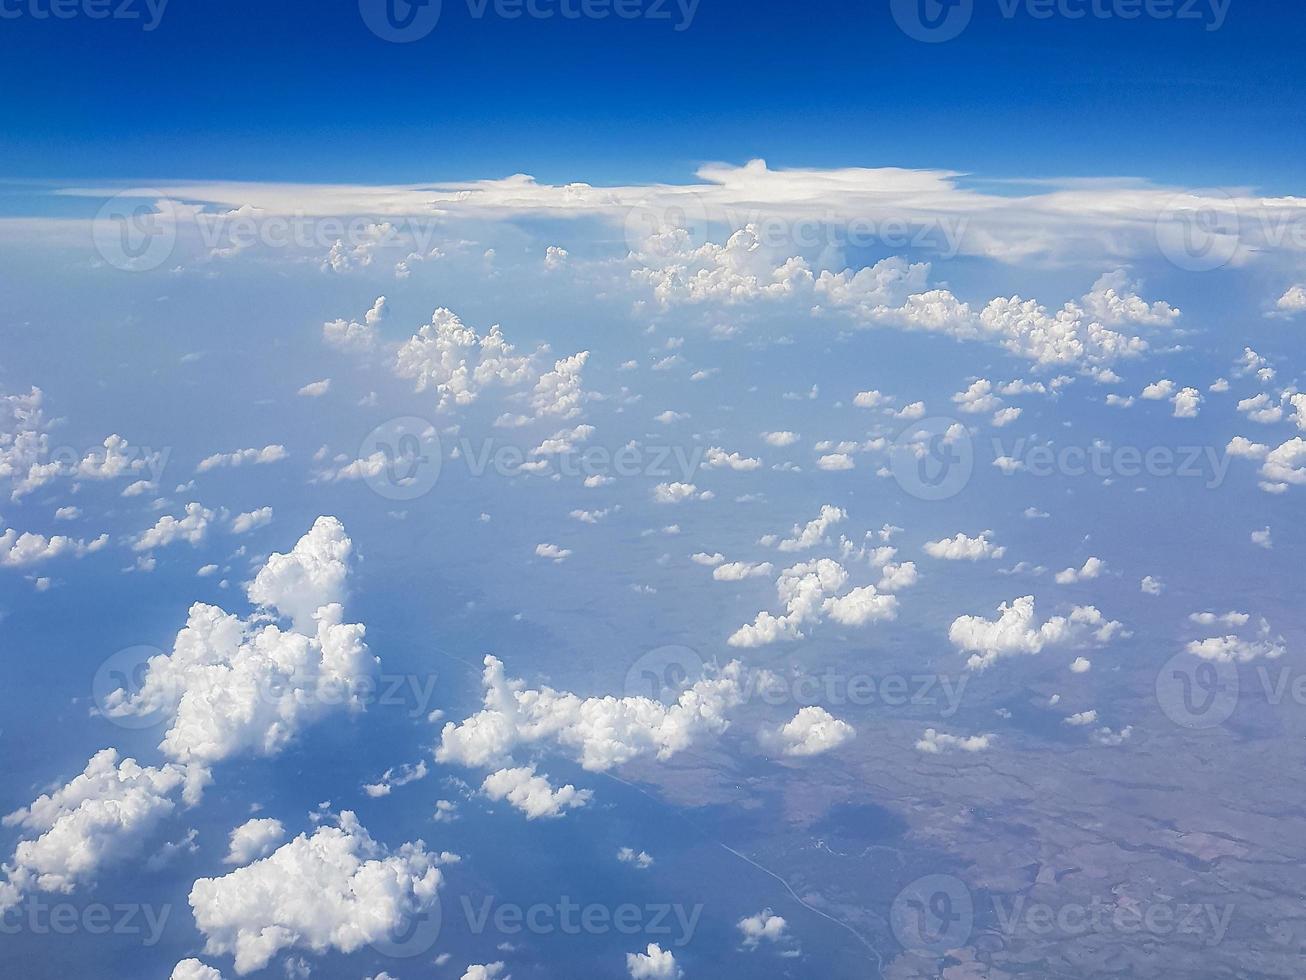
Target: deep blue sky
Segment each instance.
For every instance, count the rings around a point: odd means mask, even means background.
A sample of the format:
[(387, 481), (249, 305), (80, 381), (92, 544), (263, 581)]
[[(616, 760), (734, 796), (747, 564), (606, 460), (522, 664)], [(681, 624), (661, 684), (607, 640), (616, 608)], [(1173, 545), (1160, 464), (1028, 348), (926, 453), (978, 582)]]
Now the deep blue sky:
[[(0, 28), (0, 178), (221, 178), (385, 182), (493, 176), (524, 170), (546, 180), (684, 179), (698, 161), (763, 156), (774, 166), (894, 165), (964, 169), (988, 176), (1133, 175), (1192, 183), (1250, 184), (1277, 193), (1293, 189), (1306, 146), (1301, 49), (1306, 7), (1232, 0), (1222, 29), (1208, 32), (1199, 21), (1033, 19), (1024, 9), (1012, 19), (999, 15), (999, 0), (977, 0), (974, 20), (960, 38), (943, 44), (919, 44), (896, 28), (886, 0), (815, 0), (805, 5), (703, 0), (689, 29), (677, 32), (670, 22), (471, 19), (466, 0), (445, 0), (442, 22), (427, 39), (407, 46), (383, 42), (365, 29), (356, 2), (289, 4), (280, 0), (172, 0), (153, 33), (130, 21), (5, 19)], [(6, 9), (26, 10), (49, 0), (6, 0)]]

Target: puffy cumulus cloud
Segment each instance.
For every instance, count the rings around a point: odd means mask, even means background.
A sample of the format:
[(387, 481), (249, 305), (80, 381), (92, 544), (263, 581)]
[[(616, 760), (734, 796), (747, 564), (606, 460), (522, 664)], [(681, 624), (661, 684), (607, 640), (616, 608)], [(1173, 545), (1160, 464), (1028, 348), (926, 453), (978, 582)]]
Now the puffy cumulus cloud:
[[(1191, 641), (1186, 648), (1189, 653), (1206, 660), (1223, 663), (1245, 663), (1264, 658), (1271, 660), (1280, 659), (1287, 651), (1283, 636), (1275, 635), (1268, 621), (1261, 617), (1253, 633), (1233, 633)], [(1233, 612), (1220, 616), (1210, 613), (1195, 614), (1190, 618), (1196, 623), (1203, 625), (1221, 624), (1228, 628), (1238, 628), (1246, 626), (1250, 618), (1247, 614)]]
[(684, 974), (676, 963), (674, 956), (669, 950), (663, 950), (657, 943), (650, 943), (644, 953), (628, 953), (626, 957), (627, 967), (631, 980), (679, 980)]
[(1267, 394), (1263, 392), (1254, 396), (1243, 399), (1238, 402), (1236, 407), (1239, 412), (1245, 414), (1250, 420), (1263, 424), (1275, 424), (1281, 421), (1284, 415), (1284, 410), (1280, 400), (1273, 399)]
[(536, 546), (535, 550), (535, 554), (540, 557), (553, 561), (555, 563), (561, 563), (570, 557), (573, 553), (570, 549), (566, 549), (551, 543), (541, 543)]
[(532, 393), (531, 404), (537, 417), (573, 418), (581, 414), (581, 406), (589, 396), (582, 388), (582, 371), (589, 357), (589, 351), (582, 351), (568, 357), (557, 360), (553, 369), (540, 376)]
[(342, 351), (352, 353), (362, 353), (370, 351), (376, 347), (378, 334), (378, 326), (388, 316), (386, 296), (380, 296), (366, 313), (362, 321), (338, 319), (323, 324), (323, 340), (328, 345)]
[(41, 389), (32, 386), (29, 392), (17, 394), (0, 394), (0, 480), (12, 485), (11, 496), (16, 500), (56, 478), (63, 469), (59, 463), (50, 459), (48, 428), (43, 409), (44, 396)]
[(847, 453), (831, 453), (819, 457), (816, 464), (819, 469), (829, 472), (837, 472), (850, 470), (856, 468), (856, 464), (853, 458)]
[(825, 541), (827, 533), (830, 529), (847, 519), (847, 512), (841, 508), (827, 504), (822, 506), (817, 517), (802, 526), (795, 524), (791, 531), (790, 537), (780, 540), (776, 546), (782, 552), (790, 553), (813, 548)]
[(791, 297), (811, 289), (813, 278), (809, 265), (799, 257), (783, 258), (777, 249), (763, 247), (756, 226), (749, 225), (734, 232), (723, 245), (711, 241), (696, 246), (684, 228), (673, 228), (653, 234), (630, 256), (636, 265), (631, 274), (634, 281), (648, 287), (658, 305), (665, 309), (677, 304), (713, 302), (727, 304)]
[(1299, 486), (1306, 485), (1306, 439), (1295, 437), (1281, 444), (1266, 455), (1260, 471), (1263, 489), (1281, 492), (1291, 485)]
[(460, 980), (511, 980), (510, 976), (505, 973), (505, 963), (501, 961), (486, 964), (470, 964)]
[(773, 565), (768, 562), (757, 563), (739, 562), (731, 562), (717, 565), (713, 571), (713, 579), (719, 581), (739, 581), (755, 577), (763, 577), (769, 575), (773, 572)]
[(855, 407), (871, 409), (882, 408), (890, 405), (893, 399), (878, 390), (868, 390), (857, 393), (852, 401)]
[(834, 717), (821, 706), (807, 706), (800, 709), (793, 718), (774, 733), (774, 737), (766, 740), (776, 746), (784, 755), (794, 757), (806, 757), (821, 754), (837, 748), (855, 737), (855, 729), (847, 723)]
[(283, 460), (289, 456), (284, 446), (279, 444), (270, 444), (261, 449), (250, 448), (226, 453), (213, 454), (201, 460), (196, 469), (196, 473), (203, 473), (213, 469), (227, 467), (237, 467), (245, 465), (266, 465)]
[(1276, 304), (1277, 310), (1281, 313), (1292, 315), (1306, 311), (1306, 286), (1300, 285), (1294, 285), (1285, 291)]
[(319, 826), (311, 836), (300, 835), (265, 858), (217, 878), (201, 878), (195, 882), (188, 897), (197, 927), (205, 937), (205, 952), (210, 955), (234, 955), (236, 973), (242, 975), (265, 968), (282, 950), (305, 949), (320, 954), (332, 949), (347, 954), (391, 935), (412, 916), (433, 906), (443, 877), (438, 866), (456, 858), (429, 853), (421, 842), (405, 844), (393, 852), (374, 841), (352, 812), (344, 811), (335, 826)]
[(915, 744), (916, 750), (928, 754), (941, 754), (948, 751), (957, 750), (973, 753), (989, 749), (996, 736), (991, 734), (971, 736), (955, 736), (929, 727)]
[(774, 914), (769, 907), (759, 913), (743, 918), (735, 925), (742, 935), (742, 946), (747, 949), (756, 949), (761, 942), (774, 943), (785, 941), (788, 937), (786, 920), (782, 917)]
[(15, 567), (26, 567), (44, 562), (65, 555), (79, 557), (99, 551), (108, 544), (108, 534), (103, 534), (92, 540), (75, 539), (62, 535), (54, 535), (48, 538), (38, 533), (28, 532), (19, 533), (13, 529), (6, 529), (0, 536), (0, 566)]
[(786, 430), (761, 433), (762, 437), (767, 444), (779, 448), (784, 448), (797, 443), (800, 437), (798, 433)]
[(494, 326), (483, 336), (463, 324), (456, 314), (446, 308), (434, 310), (431, 321), (400, 346), (395, 356), (394, 371), (398, 377), (414, 380), (416, 391), (434, 390), (438, 398), (437, 409), (442, 410), (473, 403), (485, 389), (493, 387), (514, 388), (527, 383), (533, 375), (532, 357), (515, 355), (515, 348), (506, 341), (498, 325)]
[(312, 633), (320, 608), (344, 602), (352, 543), (341, 523), (335, 517), (320, 517), (289, 553), (271, 554), (248, 588), (249, 599), (254, 603), (275, 610), (289, 617), (300, 632)]
[(3, 866), (7, 881), (0, 883), (0, 914), (15, 906), (28, 890), (69, 893), (78, 885), (91, 881), (102, 866), (137, 856), (159, 823), (175, 811), (176, 797), (188, 780), (185, 768), (171, 764), (158, 768), (142, 767), (133, 759), (121, 759), (116, 749), (103, 749), (91, 758), (82, 773), (65, 785), (3, 818), (4, 827), (17, 828), (33, 836), (18, 843), (12, 859)]
[(1176, 387), (1175, 382), (1169, 379), (1163, 379), (1145, 386), (1141, 393), (1141, 397), (1146, 400), (1163, 400), (1172, 396)]
[(861, 626), (877, 621), (896, 618), (897, 600), (895, 596), (881, 593), (872, 585), (855, 588), (844, 595), (836, 596), (848, 582), (848, 571), (834, 559), (823, 558), (785, 568), (777, 580), (777, 596), (786, 609), (779, 617), (766, 610), (759, 612), (753, 623), (740, 627), (727, 641), (730, 646), (747, 648), (767, 645), (781, 640), (802, 638), (801, 627), (827, 617), (845, 626)]
[(631, 847), (621, 847), (617, 853), (617, 859), (622, 863), (630, 864), (641, 870), (646, 869), (654, 864), (654, 858), (644, 851), (637, 852)]
[(1256, 443), (1242, 436), (1234, 436), (1226, 446), (1226, 453), (1230, 456), (1263, 460), (1270, 452), (1269, 446), (1262, 444)]
[(232, 518), (230, 526), (232, 532), (239, 535), (270, 524), (273, 518), (273, 509), (269, 505), (250, 512), (241, 513)]
[(79, 461), (53, 449), (49, 437), (50, 425), (44, 415), (44, 394), (40, 388), (32, 387), (27, 393), (0, 394), (0, 483), (9, 485), (11, 498), (15, 501), (59, 478), (99, 481), (128, 477), (161, 468), (165, 456), (132, 446), (121, 435), (113, 434), (103, 440), (102, 447), (93, 450)]
[(1106, 568), (1106, 563), (1096, 557), (1089, 557), (1080, 568), (1068, 568), (1056, 573), (1055, 580), (1057, 584), (1074, 584), (1079, 582), (1098, 578)]
[[(273, 554), (249, 586), (249, 599), (263, 609), (245, 620), (207, 603), (194, 603), (170, 653), (150, 658), (139, 692), (114, 691), (102, 706), (108, 717), (161, 715), (171, 721), (159, 748), (175, 761), (207, 767), (242, 751), (271, 756), (282, 750), (305, 725), (340, 706), (361, 711), (361, 685), (376, 665), (364, 642), (364, 626), (343, 623), (342, 599), (351, 543), (337, 519), (322, 516), (289, 554)], [(266, 620), (274, 613), (291, 618), (290, 631)]]
[(967, 662), (968, 669), (981, 670), (1006, 657), (1039, 654), (1045, 647), (1065, 644), (1077, 640), (1086, 630), (1093, 629), (1093, 638), (1099, 642), (1107, 642), (1121, 631), (1121, 625), (1115, 621), (1107, 621), (1094, 606), (1074, 607), (1069, 617), (1057, 616), (1042, 623), (1037, 622), (1034, 596), (1025, 596), (1000, 604), (996, 621), (968, 615), (956, 618), (949, 628), (949, 639), (959, 651), (972, 653)]
[(324, 396), (331, 390), (332, 384), (332, 379), (328, 378), (310, 382), (304, 385), (297, 390), (297, 395), (308, 398), (319, 398)]
[(1069, 715), (1062, 720), (1065, 724), (1076, 727), (1082, 727), (1094, 724), (1098, 721), (1098, 712), (1094, 708)]
[(202, 542), (206, 537), (215, 513), (195, 501), (186, 505), (184, 516), (179, 518), (171, 515), (165, 515), (159, 518), (155, 525), (138, 535), (132, 543), (133, 550), (141, 552), (168, 545), (176, 541), (184, 541), (194, 546)]
[(660, 504), (672, 504), (679, 503), (689, 500), (711, 500), (715, 496), (712, 491), (700, 491), (695, 484), (683, 482), (665, 482), (657, 485), (652, 492), (653, 501)]
[(562, 817), (567, 810), (581, 808), (589, 803), (593, 795), (591, 790), (577, 790), (571, 783), (555, 789), (546, 775), (537, 775), (534, 766), (501, 769), (487, 776), (482, 785), (482, 790), (491, 800), (504, 801), (525, 814), (528, 820)]
[(259, 818), (250, 820), (231, 831), (229, 838), (229, 849), (223, 863), (243, 866), (255, 860), (266, 856), (285, 840), (285, 829), (280, 821), (272, 818)]
[(424, 761), (420, 760), (415, 764), (407, 764), (389, 768), (374, 782), (363, 786), (364, 791), (369, 797), (380, 798), (390, 795), (394, 788), (401, 787), (424, 779), (428, 774), (428, 769)]
[(1164, 590), (1164, 582), (1160, 579), (1150, 575), (1143, 577), (1140, 583), (1140, 591), (1145, 594), (1153, 596), (1160, 596)]
[(994, 392), (992, 383), (988, 380), (982, 378), (974, 381), (966, 391), (958, 393), (952, 396), (952, 400), (958, 407), (959, 411), (970, 414), (978, 414), (994, 412), (1003, 406), (1003, 402)]
[(223, 980), (222, 974), (217, 969), (207, 966), (197, 959), (191, 958), (179, 962), (173, 969), (170, 980)]
[(927, 555), (939, 559), (956, 561), (961, 560), (977, 561), (981, 559), (1000, 559), (1006, 554), (1006, 548), (994, 545), (991, 539), (993, 531), (985, 530), (975, 537), (971, 537), (962, 532), (957, 533), (954, 537), (924, 543), (923, 549)]
[(663, 760), (685, 749), (700, 735), (721, 733), (728, 725), (728, 711), (742, 703), (746, 693), (743, 667), (736, 661), (687, 687), (671, 706), (646, 697), (581, 697), (549, 688), (531, 689), (521, 680), (507, 679), (502, 662), (487, 655), (483, 675), (484, 709), (460, 723), (446, 722), (436, 752), (437, 761), (473, 767), (501, 767), (509, 762), (513, 750), (551, 744), (571, 753), (587, 771), (604, 771), (650, 753)]
[(719, 447), (709, 447), (704, 456), (704, 465), (713, 468), (726, 468), (737, 471), (745, 472), (755, 470), (761, 466), (761, 460), (755, 457), (746, 457), (737, 452), (727, 452)]
[(1198, 389), (1191, 387), (1186, 387), (1173, 395), (1172, 402), (1174, 409), (1173, 415), (1177, 418), (1196, 418), (1199, 413), (1199, 408), (1203, 401), (1203, 397)]

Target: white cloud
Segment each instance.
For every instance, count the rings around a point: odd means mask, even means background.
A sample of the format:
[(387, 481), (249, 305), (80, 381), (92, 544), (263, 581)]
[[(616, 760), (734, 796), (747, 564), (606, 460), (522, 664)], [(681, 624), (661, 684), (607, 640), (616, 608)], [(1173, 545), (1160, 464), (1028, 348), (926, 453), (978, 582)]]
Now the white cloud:
[(897, 600), (895, 596), (880, 593), (874, 585), (852, 589), (844, 596), (835, 596), (847, 584), (848, 574), (844, 567), (832, 559), (823, 558), (785, 568), (776, 582), (777, 596), (785, 608), (784, 614), (777, 616), (765, 610), (758, 613), (753, 623), (742, 626), (731, 635), (727, 641), (730, 646), (749, 648), (767, 645), (783, 639), (798, 639), (803, 637), (800, 627), (827, 617), (845, 626), (860, 626), (897, 617)]
[(566, 810), (580, 808), (589, 803), (593, 795), (591, 790), (577, 790), (571, 783), (555, 789), (546, 776), (536, 774), (534, 766), (502, 769), (487, 776), (482, 785), (482, 790), (490, 799), (498, 801), (505, 800), (512, 806), (525, 814), (529, 821), (542, 817), (555, 818), (563, 816)]
[(504, 974), (505, 964), (502, 960), (487, 964), (470, 964), (460, 980), (511, 980), (511, 976)]
[(1091, 661), (1086, 658), (1081, 656), (1076, 658), (1070, 665), (1069, 669), (1074, 673), (1079, 674), (1086, 673), (1091, 669), (1092, 665)]
[(102, 866), (136, 857), (160, 822), (175, 811), (176, 796), (188, 779), (184, 767), (168, 764), (160, 768), (142, 767), (134, 759), (121, 759), (116, 749), (103, 749), (90, 759), (83, 772), (64, 786), (38, 798), (33, 803), (6, 816), (2, 825), (36, 835), (19, 843), (10, 862), (3, 866), (8, 881), (0, 884), (0, 914), (15, 906), (28, 890), (67, 893), (92, 880)]
[(973, 382), (965, 392), (957, 393), (952, 396), (953, 403), (957, 405), (960, 412), (971, 414), (979, 414), (993, 412), (1003, 407), (1003, 401), (994, 393), (992, 384), (989, 380), (981, 378)]
[(273, 509), (269, 506), (250, 512), (240, 513), (231, 520), (231, 531), (236, 534), (243, 534), (271, 523), (273, 516)]
[(843, 509), (829, 504), (821, 506), (818, 516), (803, 526), (795, 524), (792, 529), (790, 537), (779, 541), (777, 547), (782, 552), (790, 553), (813, 548), (824, 541), (828, 530), (847, 519), (847, 513)]
[(988, 750), (996, 736), (991, 734), (971, 736), (957, 736), (937, 731), (929, 727), (915, 744), (915, 750), (930, 754), (940, 754), (953, 749), (971, 753)]
[(650, 943), (644, 953), (628, 953), (626, 959), (628, 972), (632, 980), (678, 980), (683, 976), (683, 972), (677, 965), (673, 954), (668, 950), (664, 951), (658, 944)]
[(1007, 548), (994, 545), (991, 539), (992, 530), (985, 530), (976, 537), (970, 537), (960, 532), (952, 538), (928, 542), (922, 547), (926, 554), (934, 558), (953, 561), (962, 560), (976, 561), (987, 558), (1000, 559), (1004, 556)]
[(1203, 401), (1203, 397), (1198, 389), (1191, 387), (1186, 387), (1175, 394), (1172, 400), (1174, 407), (1173, 415), (1177, 418), (1196, 418), (1199, 413), (1199, 407)]
[(1140, 590), (1145, 594), (1155, 596), (1162, 594), (1164, 587), (1164, 583), (1158, 578), (1149, 575), (1142, 578), (1140, 585)]
[(581, 414), (581, 406), (589, 396), (582, 388), (582, 371), (589, 357), (589, 351), (582, 351), (568, 357), (557, 360), (552, 370), (541, 375), (533, 391), (531, 403), (537, 417), (573, 418)]
[(570, 549), (566, 549), (551, 543), (541, 543), (536, 546), (535, 550), (535, 554), (540, 557), (550, 560), (556, 563), (561, 563), (570, 557), (573, 553)]
[(1273, 548), (1272, 530), (1268, 527), (1251, 532), (1250, 538), (1252, 542), (1258, 546), (1268, 550)]
[(1000, 604), (996, 621), (968, 615), (955, 619), (949, 630), (949, 639), (958, 650), (973, 654), (966, 663), (969, 669), (982, 670), (1004, 657), (1039, 654), (1046, 646), (1062, 645), (1076, 639), (1085, 627), (1097, 627), (1093, 637), (1100, 642), (1106, 642), (1120, 631), (1120, 623), (1106, 621), (1095, 607), (1075, 607), (1069, 617), (1056, 616), (1041, 624), (1036, 621), (1034, 596), (1025, 596)]
[(65, 555), (71, 555), (79, 558), (103, 549), (108, 544), (108, 534), (103, 534), (90, 542), (56, 534), (48, 538), (38, 533), (28, 532), (20, 533), (11, 528), (0, 534), (0, 566), (15, 567), (27, 567)]
[(1064, 723), (1073, 726), (1080, 727), (1095, 724), (1098, 719), (1098, 714), (1095, 708), (1070, 715), (1063, 719)]
[(414, 380), (416, 392), (433, 389), (438, 396), (437, 409), (442, 411), (474, 402), (485, 389), (496, 386), (510, 389), (525, 384), (532, 376), (531, 357), (515, 355), (515, 348), (506, 342), (498, 325), (493, 326), (483, 337), (463, 324), (456, 314), (446, 308), (437, 308), (432, 315), (431, 321), (400, 346), (395, 357), (394, 370), (397, 377)]
[(873, 409), (887, 406), (893, 400), (877, 390), (861, 391), (854, 396), (853, 403), (855, 407)]
[(771, 574), (773, 570), (772, 564), (768, 562), (757, 563), (739, 562), (732, 562), (718, 565), (713, 571), (713, 579), (719, 581), (739, 581), (749, 578), (766, 576)]
[(270, 444), (261, 449), (250, 448), (227, 453), (219, 453), (208, 456), (197, 465), (196, 472), (201, 473), (217, 468), (226, 467), (238, 467), (246, 464), (253, 465), (266, 465), (286, 459), (288, 454), (284, 446), (279, 444)]
[(328, 378), (308, 383), (298, 389), (297, 394), (304, 397), (317, 398), (321, 397), (329, 392), (332, 384), (332, 379)]
[(192, 502), (186, 505), (184, 517), (179, 518), (169, 515), (161, 516), (153, 527), (141, 533), (132, 543), (133, 550), (141, 552), (168, 545), (176, 541), (184, 541), (194, 546), (202, 542), (207, 534), (215, 513), (196, 502)]
[(720, 447), (710, 447), (706, 452), (704, 459), (705, 465), (711, 468), (727, 468), (737, 471), (752, 471), (761, 466), (761, 460), (755, 457), (746, 457), (737, 452), (728, 453)]
[(797, 433), (785, 430), (783, 431), (766, 432), (762, 433), (762, 437), (767, 444), (778, 448), (782, 448), (790, 446), (796, 443), (800, 437)]
[(1068, 568), (1058, 572), (1055, 576), (1056, 584), (1073, 584), (1083, 581), (1092, 580), (1098, 578), (1106, 568), (1106, 564), (1101, 559), (1094, 557), (1089, 557), (1080, 569)]
[(795, 757), (806, 757), (821, 754), (839, 747), (855, 737), (855, 729), (845, 722), (834, 717), (823, 707), (813, 705), (801, 708), (791, 720), (782, 726), (776, 733), (777, 744), (784, 755)]
[(724, 556), (720, 553), (709, 554), (704, 552), (698, 552), (690, 556), (692, 561), (697, 564), (709, 567), (713, 567), (721, 564), (724, 560)]
[(1276, 306), (1277, 310), (1286, 314), (1294, 314), (1306, 311), (1306, 286), (1300, 285), (1293, 285), (1278, 300)]
[(508, 762), (514, 749), (552, 744), (573, 754), (587, 771), (604, 771), (650, 753), (663, 760), (688, 747), (701, 734), (720, 734), (728, 726), (727, 712), (741, 703), (744, 696), (742, 667), (736, 661), (685, 689), (671, 706), (646, 697), (582, 697), (548, 688), (528, 689), (522, 681), (507, 679), (501, 661), (487, 655), (483, 677), (485, 709), (457, 724), (450, 722), (444, 726), (436, 753), (437, 761), (473, 767), (501, 767)]
[(706, 501), (713, 499), (714, 495), (711, 491), (699, 491), (697, 486), (691, 483), (679, 482), (664, 483), (657, 484), (653, 490), (652, 495), (655, 502), (661, 504), (672, 504), (694, 499)]
[(342, 351), (354, 353), (368, 352), (376, 347), (378, 334), (377, 327), (387, 317), (387, 302), (385, 296), (379, 296), (366, 314), (362, 322), (340, 319), (323, 323), (323, 338), (326, 344)]
[(1141, 397), (1146, 400), (1163, 400), (1169, 398), (1174, 394), (1176, 387), (1175, 382), (1169, 379), (1163, 379), (1148, 385), (1142, 390)]
[(173, 969), (170, 980), (223, 980), (222, 974), (218, 970), (208, 966), (195, 959), (191, 958), (179, 962)]
[[(122, 689), (107, 696), (103, 708), (108, 717), (162, 715), (171, 721), (160, 747), (170, 759), (206, 768), (239, 752), (275, 756), (296, 736), (300, 728), (338, 707), (361, 711), (360, 686), (376, 665), (364, 642), (363, 625), (342, 623), (345, 582), (352, 543), (336, 518), (321, 517), (289, 554), (272, 554), (248, 588), (249, 599), (263, 610), (245, 620), (206, 603), (194, 603), (170, 653), (150, 658), (140, 690), (132, 696)], [(292, 619), (289, 632), (268, 621), (268, 612)]]
[(401, 787), (424, 779), (429, 774), (425, 761), (419, 760), (415, 765), (406, 764), (396, 768), (392, 767), (387, 769), (375, 782), (363, 785), (363, 790), (370, 798), (382, 798), (390, 795), (394, 788)]
[(621, 847), (617, 853), (617, 859), (622, 863), (630, 864), (641, 870), (646, 869), (654, 864), (654, 860), (647, 852), (643, 851), (636, 852), (633, 848), (627, 847)]
[(742, 945), (748, 949), (755, 949), (761, 942), (778, 943), (788, 940), (786, 919), (774, 914), (769, 907), (758, 913), (738, 920), (737, 927), (743, 936)]
[(230, 832), (228, 855), (223, 859), (226, 864), (242, 866), (268, 855), (285, 840), (285, 829), (280, 821), (272, 818), (257, 818), (248, 821)]
[(823, 471), (834, 472), (851, 470), (855, 468), (855, 462), (850, 455), (843, 453), (834, 453), (821, 456), (817, 461), (817, 467)]
[(333, 950), (347, 954), (389, 936), (411, 916), (432, 906), (443, 878), (438, 866), (449, 857), (428, 853), (420, 841), (391, 852), (371, 838), (352, 812), (341, 812), (337, 826), (319, 826), (312, 836), (301, 835), (276, 850), (268, 857), (217, 878), (201, 878), (194, 883), (189, 898), (198, 930), (205, 936), (205, 952), (211, 955), (234, 954), (236, 974), (242, 975), (265, 968), (282, 950), (305, 949), (318, 953)]

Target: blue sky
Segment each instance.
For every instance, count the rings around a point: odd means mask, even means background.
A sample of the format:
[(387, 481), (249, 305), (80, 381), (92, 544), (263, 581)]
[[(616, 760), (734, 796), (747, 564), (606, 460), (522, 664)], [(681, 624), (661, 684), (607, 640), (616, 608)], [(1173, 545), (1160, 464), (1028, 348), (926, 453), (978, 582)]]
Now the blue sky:
[(1209, 0), (1192, 6), (1193, 19), (1036, 18), (1023, 3), (1009, 18), (997, 0), (978, 0), (968, 29), (949, 43), (922, 44), (899, 30), (886, 3), (819, 3), (802, 7), (702, 0), (684, 31), (680, 13), (667, 20), (589, 20), (471, 17), (466, 2), (446, 2), (435, 32), (415, 44), (389, 44), (369, 33), (355, 4), (308, 8), (237, 0), (221, 6), (172, 2), (153, 31), (142, 0), (140, 21), (14, 19), (5, 23), (0, 84), (15, 97), (0, 108), (5, 141), (0, 176), (15, 178), (204, 178), (393, 182), (530, 173), (547, 180), (674, 180), (700, 160), (764, 158), (786, 166), (883, 165), (954, 168), (992, 176), (1139, 176), (1286, 190), (1303, 150), (1298, 40), (1306, 14), (1295, 5), (1229, 4), (1219, 30)]
[[(632, 19), (506, 17), (444, 0), (438, 24), (411, 44), (385, 41), (373, 0), (308, 12), (267, 4), (166, 4), (157, 23), (91, 17), (98, 0), (78, 0), (54, 20), (43, 0), (1, 3), (0, 134), (0, 974), (34, 978), (482, 980), (1047, 976), (1226, 977), (1296, 977), (1306, 943), (1300, 910), (1306, 626), (1299, 611), (1306, 483), (1306, 197), (1301, 186), (1301, 12), (1159, 0), (902, 2), (805, 8), (622, 0)], [(956, 37), (917, 40), (923, 12)], [(592, 919), (576, 930), (558, 918), (578, 904)]]

